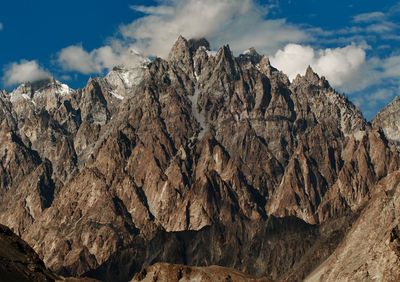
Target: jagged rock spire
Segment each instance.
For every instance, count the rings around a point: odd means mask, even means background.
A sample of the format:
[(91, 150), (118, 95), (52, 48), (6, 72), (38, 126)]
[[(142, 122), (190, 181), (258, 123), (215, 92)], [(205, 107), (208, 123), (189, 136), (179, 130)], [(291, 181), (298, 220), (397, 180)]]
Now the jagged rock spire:
[(315, 73), (310, 65), (309, 65), (306, 70), (305, 77), (310, 80), (312, 81), (315, 80), (319, 80), (319, 78), (318, 74)]

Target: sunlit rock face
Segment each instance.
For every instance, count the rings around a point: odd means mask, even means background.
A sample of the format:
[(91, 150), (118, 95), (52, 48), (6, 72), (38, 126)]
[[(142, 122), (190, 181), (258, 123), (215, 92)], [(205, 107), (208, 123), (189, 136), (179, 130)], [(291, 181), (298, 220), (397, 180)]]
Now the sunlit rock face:
[(52, 270), (67, 276), (86, 275), (104, 280), (129, 280), (143, 268), (158, 261), (199, 266), (218, 265), (237, 269), (250, 275), (272, 279), (301, 280), (334, 251), (377, 189), (376, 183), (399, 168), (400, 160), (394, 145), (380, 128), (372, 129), (356, 106), (332, 89), (324, 77), (319, 77), (310, 67), (304, 76), (299, 76), (291, 83), (285, 74), (271, 66), (268, 57), (260, 55), (253, 49), (235, 58), (227, 45), (212, 53), (206, 40), (190, 40), (180, 37), (173, 46), (167, 60), (156, 58), (152, 63), (143, 58), (134, 63), (116, 67), (104, 78), (91, 78), (83, 89), (74, 90), (53, 79), (20, 85), (13, 93), (0, 92), (0, 222), (10, 227), (32, 246)]
[(397, 95), (393, 101), (389, 104), (376, 115), (371, 121), (372, 125), (377, 128), (382, 128), (387, 138), (392, 141), (396, 144), (397, 148), (400, 148), (400, 99)]

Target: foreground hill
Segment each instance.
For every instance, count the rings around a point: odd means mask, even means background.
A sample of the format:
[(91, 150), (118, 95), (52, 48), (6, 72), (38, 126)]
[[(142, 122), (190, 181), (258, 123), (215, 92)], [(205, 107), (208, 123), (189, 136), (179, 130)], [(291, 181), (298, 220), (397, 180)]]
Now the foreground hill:
[(111, 281), (127, 281), (144, 268), (157, 262), (202, 266), (217, 265), (236, 269), (253, 276), (274, 279), (301, 280), (335, 251), (362, 210), (377, 191), (376, 183), (399, 169), (400, 157), (394, 145), (379, 128), (373, 129), (354, 105), (330, 87), (329, 83), (309, 68), (304, 76), (299, 76), (291, 83), (286, 75), (271, 66), (267, 57), (259, 55), (252, 49), (236, 58), (226, 45), (215, 54), (208, 50), (208, 42), (204, 40), (187, 40), (180, 36), (173, 47), (167, 60), (157, 58), (151, 63), (144, 59), (135, 67), (116, 66), (105, 78), (90, 79), (85, 87), (76, 91), (53, 79), (22, 85), (11, 93), (0, 92), (0, 222), (10, 227), (33, 247), (53, 271), (63, 275), (83, 275)]

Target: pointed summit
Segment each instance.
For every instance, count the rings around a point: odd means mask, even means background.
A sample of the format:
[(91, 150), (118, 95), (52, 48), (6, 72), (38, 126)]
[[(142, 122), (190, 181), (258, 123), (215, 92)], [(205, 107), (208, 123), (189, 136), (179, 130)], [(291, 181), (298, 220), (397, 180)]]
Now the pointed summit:
[(314, 72), (310, 65), (307, 68), (305, 75), (305, 78), (309, 81), (314, 84), (319, 84), (319, 81), (320, 79), (317, 73)]
[(190, 53), (189, 49), (188, 42), (182, 35), (180, 35), (174, 44), (170, 52), (168, 57), (168, 61), (173, 61), (182, 56), (179, 56), (186, 53)]
[(189, 73), (193, 73), (193, 60), (191, 52), (189, 46), (188, 42), (181, 34), (173, 46), (169, 54), (168, 59), (169, 62), (179, 67), (185, 72)]
[(313, 79), (318, 78), (319, 80), (319, 76), (315, 73), (310, 65), (309, 65), (306, 70), (305, 77), (309, 79)]

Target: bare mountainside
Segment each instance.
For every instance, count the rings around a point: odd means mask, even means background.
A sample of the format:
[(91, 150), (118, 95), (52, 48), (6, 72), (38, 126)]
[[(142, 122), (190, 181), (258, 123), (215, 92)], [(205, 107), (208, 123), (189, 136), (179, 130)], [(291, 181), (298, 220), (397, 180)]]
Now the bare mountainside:
[(380, 128), (373, 129), (355, 106), (309, 68), (304, 76), (299, 76), (291, 82), (286, 75), (273, 67), (266, 56), (261, 56), (253, 49), (235, 58), (227, 45), (212, 53), (206, 40), (188, 40), (180, 36), (173, 47), (167, 60), (157, 58), (150, 63), (143, 57), (135, 67), (116, 66), (105, 78), (90, 79), (85, 87), (76, 91), (53, 79), (23, 84), (11, 93), (3, 90), (0, 95), (0, 223), (9, 226), (35, 249), (50, 269), (65, 276), (87, 276), (110, 281), (126, 281), (146, 267), (158, 262), (199, 266), (217, 265), (236, 269), (249, 275), (276, 280), (301, 280), (332, 254), (377, 189), (376, 183), (399, 168), (400, 158), (394, 145)]

